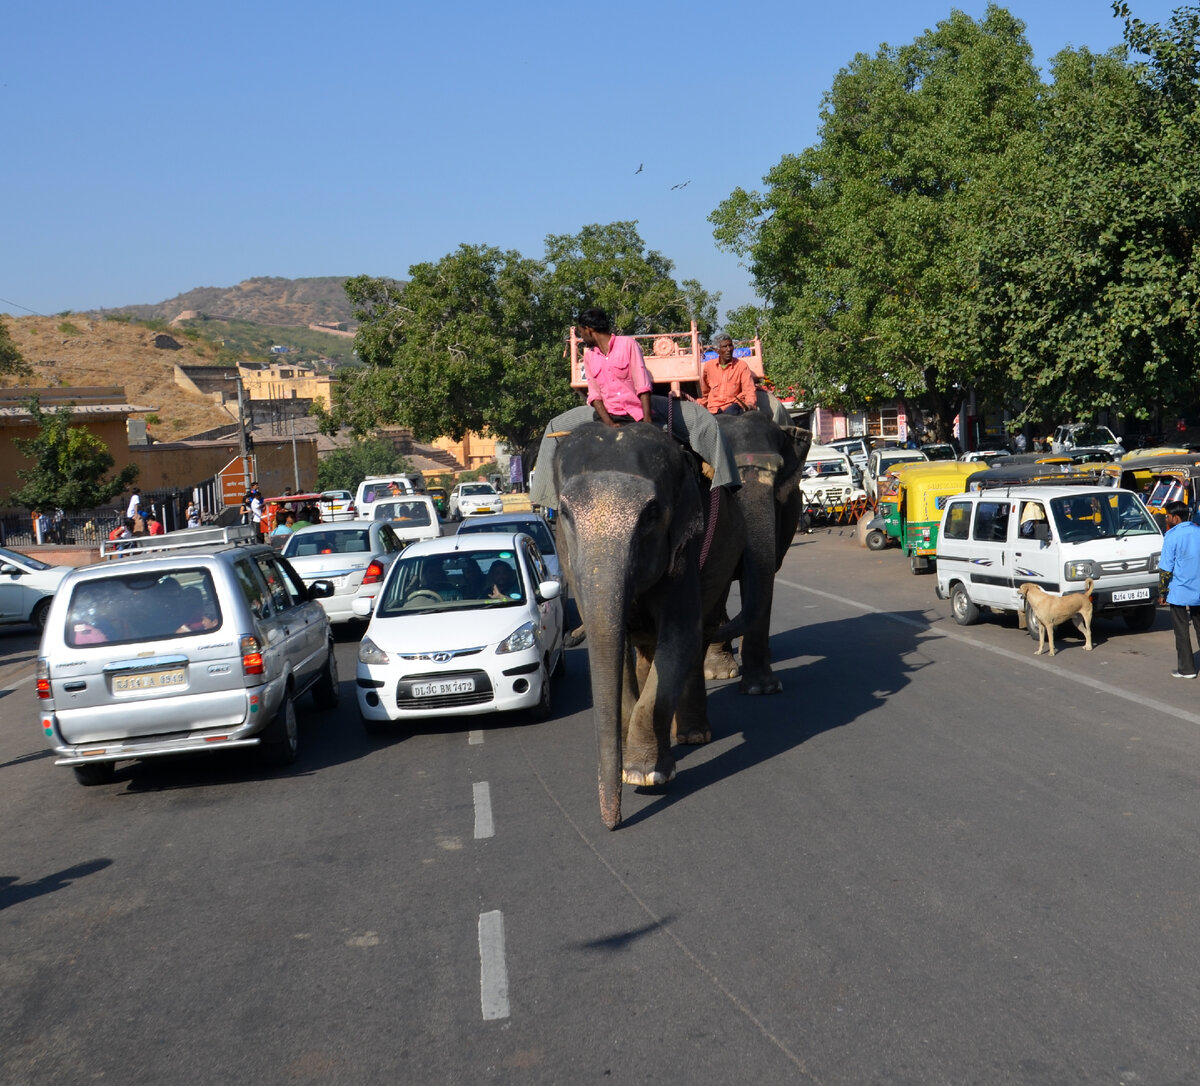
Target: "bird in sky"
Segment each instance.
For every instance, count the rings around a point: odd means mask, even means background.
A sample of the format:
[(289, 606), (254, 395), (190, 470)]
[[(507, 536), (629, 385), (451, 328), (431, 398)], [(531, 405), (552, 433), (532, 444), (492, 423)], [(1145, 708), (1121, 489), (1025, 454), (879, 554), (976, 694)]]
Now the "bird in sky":
[(638, 168), (635, 171), (635, 175), (641, 173), (643, 169), (643, 164), (639, 164)]
[(677, 189), (681, 189), (685, 187), (691, 183), (690, 179), (682, 183), (675, 184), (670, 187), (670, 190), (673, 191)]

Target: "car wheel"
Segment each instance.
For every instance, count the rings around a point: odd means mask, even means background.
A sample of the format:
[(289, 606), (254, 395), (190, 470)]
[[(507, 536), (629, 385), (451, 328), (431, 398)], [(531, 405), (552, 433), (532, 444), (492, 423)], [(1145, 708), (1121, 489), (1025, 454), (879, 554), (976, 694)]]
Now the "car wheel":
[(114, 762), (96, 762), (96, 763), (72, 766), (77, 782), (81, 785), (90, 787), (100, 785), (109, 784), (114, 780), (116, 767)]
[(1127, 628), (1134, 631), (1142, 631), (1150, 629), (1154, 624), (1157, 608), (1152, 604), (1126, 610), (1123, 615)]
[(49, 596), (42, 599), (34, 606), (30, 619), (31, 623), (39, 633), (44, 631), (48, 612), (50, 607), (52, 597)]
[(874, 529), (867, 533), (865, 540), (867, 548), (872, 551), (880, 551), (884, 549), (887, 542), (887, 538), (883, 532), (877, 529)]
[(970, 599), (964, 586), (960, 583), (956, 583), (951, 589), (950, 598), (953, 616), (957, 624), (965, 626), (975, 624), (979, 620), (980, 610)]
[(1035, 641), (1041, 641), (1040, 625), (1032, 608), (1027, 602), (1025, 608), (1026, 627), (1031, 638)]
[(272, 720), (262, 734), (261, 749), (264, 760), (269, 764), (275, 766), (285, 766), (293, 764), (297, 760), (299, 749), (299, 732), (292, 692), (290, 688), (285, 694), (283, 701)]
[(330, 644), (326, 667), (312, 689), (313, 701), (317, 708), (324, 710), (332, 709), (337, 706), (339, 698), (339, 683), (336, 657), (333, 644)]
[(541, 722), (549, 719), (552, 712), (551, 676), (544, 666), (542, 672), (542, 680), (541, 695), (537, 704), (530, 711), (530, 717), (535, 721)]

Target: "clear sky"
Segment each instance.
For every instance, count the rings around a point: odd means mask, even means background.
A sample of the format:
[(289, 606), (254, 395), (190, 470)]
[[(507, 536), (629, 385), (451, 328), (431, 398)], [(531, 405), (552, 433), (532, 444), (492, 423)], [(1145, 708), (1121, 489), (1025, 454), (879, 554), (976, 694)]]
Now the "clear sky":
[[(821, 97), (854, 54), (907, 43), (958, 8), (979, 19), (987, 4), (923, 0), (743, 0), (739, 2), (652, 0), (585, 5), (540, 0), (499, 6), (468, 0), (345, 0), (341, 3), (212, 0), (200, 5), (64, 0), (5, 5), (0, 75), (3, 163), (0, 173), (0, 312), (19, 315), (159, 302), (198, 286), (229, 286), (252, 276), (378, 275), (405, 278), (410, 264), (437, 259), (464, 243), (497, 245), (540, 258), (548, 233), (575, 233), (585, 224), (637, 219), (644, 242), (673, 260), (677, 278), (694, 278), (722, 294), (721, 311), (754, 299), (748, 275), (735, 258), (716, 249), (707, 216), (737, 185), (754, 189), (779, 158), (815, 142)], [(1017, 0), (1005, 6), (1024, 22), (1039, 66), (1068, 44), (1102, 51), (1121, 43), (1121, 28), (1108, 0)], [(1177, 3), (1131, 0), (1135, 16), (1165, 23)]]

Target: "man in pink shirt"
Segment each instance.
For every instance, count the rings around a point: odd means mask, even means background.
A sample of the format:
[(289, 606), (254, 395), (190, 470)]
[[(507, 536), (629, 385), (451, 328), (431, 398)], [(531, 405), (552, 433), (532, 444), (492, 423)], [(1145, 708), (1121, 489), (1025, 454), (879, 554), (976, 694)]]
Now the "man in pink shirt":
[(613, 427), (633, 421), (650, 421), (652, 384), (641, 349), (633, 337), (612, 335), (608, 314), (598, 308), (589, 308), (579, 316), (580, 337), (586, 347), (583, 358), (588, 387), (587, 400), (602, 423)]

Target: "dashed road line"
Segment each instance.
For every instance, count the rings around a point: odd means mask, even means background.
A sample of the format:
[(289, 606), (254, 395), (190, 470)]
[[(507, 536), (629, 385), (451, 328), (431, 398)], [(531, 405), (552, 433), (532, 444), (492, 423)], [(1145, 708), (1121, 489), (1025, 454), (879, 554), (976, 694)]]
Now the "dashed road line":
[(484, 743), (484, 734), (482, 730), (471, 730), (468, 734), (468, 741), (470, 745), (478, 745)]
[(480, 914), (478, 928), (478, 937), (480, 960), (481, 1009), (484, 1021), (508, 1018), (510, 1014), (507, 971), (505, 961), (505, 946), (503, 914), (498, 909)]
[(474, 836), (476, 840), (494, 837), (494, 825), (490, 795), (490, 788), (488, 782), (475, 782), (473, 786), (475, 818)]

